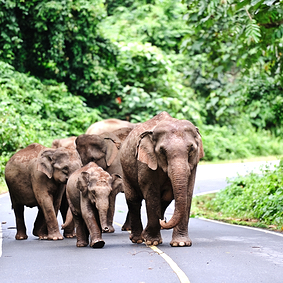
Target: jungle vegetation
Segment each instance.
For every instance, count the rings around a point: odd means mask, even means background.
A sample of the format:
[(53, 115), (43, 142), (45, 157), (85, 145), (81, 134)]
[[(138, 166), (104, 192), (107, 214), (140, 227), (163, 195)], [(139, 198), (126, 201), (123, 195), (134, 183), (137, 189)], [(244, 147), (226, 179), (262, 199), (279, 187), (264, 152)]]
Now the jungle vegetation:
[(53, 139), (82, 134), (94, 122), (107, 118), (117, 118), (141, 123), (162, 111), (166, 111), (176, 118), (189, 120), (199, 127), (204, 143), (205, 161), (229, 160), (271, 155), (279, 156), (283, 155), (283, 72), (283, 2), (276, 0), (182, 0), (50, 0), (3, 0), (0, 5), (0, 175), (3, 181), (4, 167), (11, 155), (34, 141), (49, 147)]

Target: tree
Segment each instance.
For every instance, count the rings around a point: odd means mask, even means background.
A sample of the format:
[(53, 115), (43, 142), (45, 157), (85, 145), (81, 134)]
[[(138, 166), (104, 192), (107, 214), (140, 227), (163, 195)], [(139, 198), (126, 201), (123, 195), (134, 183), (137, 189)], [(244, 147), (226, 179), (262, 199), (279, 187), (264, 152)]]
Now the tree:
[(18, 71), (32, 74), (41, 79), (51, 79), (65, 83), (72, 94), (81, 95), (87, 98), (90, 105), (95, 105), (95, 97), (101, 100), (106, 100), (114, 96), (120, 85), (115, 73), (116, 55), (116, 50), (109, 40), (105, 39), (98, 28), (98, 24), (107, 15), (102, 0), (65, 0), (41, 1), (35, 0), (27, 1), (15, 0), (17, 1), (3, 0), (0, 5), (1, 16), (0, 21), (1, 34), (0, 39), (0, 59), (14, 66)]
[[(190, 70), (188, 74), (192, 86), (202, 96), (206, 99), (207, 103), (206, 111), (207, 123), (231, 123), (245, 112), (249, 114), (249, 118), (255, 125), (273, 129), (282, 125), (282, 110), (283, 103), (282, 94), (283, 78), (282, 74), (283, 34), (283, 5), (282, 1), (255, 0), (233, 1), (226, 0), (216, 1), (200, 0), (202, 1), (187, 0), (187, 25), (193, 30), (183, 42), (183, 50), (191, 59)], [(259, 91), (255, 97), (254, 87), (264, 86), (264, 91)], [(262, 112), (270, 112), (262, 116)], [(268, 98), (267, 93), (273, 94)]]

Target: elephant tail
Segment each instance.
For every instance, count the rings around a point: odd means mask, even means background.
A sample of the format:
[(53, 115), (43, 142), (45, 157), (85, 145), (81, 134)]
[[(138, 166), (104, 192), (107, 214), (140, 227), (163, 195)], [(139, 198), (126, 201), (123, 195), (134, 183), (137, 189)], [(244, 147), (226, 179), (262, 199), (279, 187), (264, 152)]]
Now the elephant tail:
[(61, 226), (63, 230), (64, 229), (68, 226), (71, 225), (71, 224), (73, 220), (73, 216), (70, 208), (69, 206), (67, 213), (65, 223), (64, 222)]

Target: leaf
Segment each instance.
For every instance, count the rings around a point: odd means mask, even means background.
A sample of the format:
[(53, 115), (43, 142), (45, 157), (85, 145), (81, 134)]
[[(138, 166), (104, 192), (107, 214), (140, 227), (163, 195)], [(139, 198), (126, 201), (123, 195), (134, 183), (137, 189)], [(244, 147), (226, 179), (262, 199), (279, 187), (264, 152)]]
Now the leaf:
[(250, 0), (245, 0), (241, 2), (236, 5), (236, 10), (239, 10), (245, 6), (249, 4)]
[(278, 0), (267, 0), (262, 3), (269, 6), (274, 5), (272, 4)]
[(251, 6), (255, 6), (256, 5), (260, 2), (263, 2), (265, 0), (255, 0), (251, 1)]

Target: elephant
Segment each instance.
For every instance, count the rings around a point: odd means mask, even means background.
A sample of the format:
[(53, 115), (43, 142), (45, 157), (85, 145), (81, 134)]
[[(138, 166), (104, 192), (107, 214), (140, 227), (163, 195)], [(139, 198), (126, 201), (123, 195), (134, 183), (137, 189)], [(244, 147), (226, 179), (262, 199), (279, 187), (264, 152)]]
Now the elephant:
[(97, 248), (102, 248), (105, 243), (102, 239), (102, 231), (106, 232), (109, 230), (107, 220), (107, 214), (109, 207), (109, 197), (113, 189), (120, 185), (121, 185), (121, 177), (115, 174), (111, 175), (93, 162), (90, 162), (85, 166), (75, 171), (68, 180), (66, 187), (66, 193), (72, 215), (75, 223), (77, 240), (76, 247), (83, 247), (89, 245), (89, 234), (90, 236), (90, 247)]
[(7, 163), (5, 169), (5, 178), (9, 191), (13, 210), (15, 215), (17, 232), (15, 238), (18, 240), (23, 240), (28, 238), (24, 219), (24, 206), (31, 207), (38, 206), (38, 213), (34, 224), (33, 235), (39, 237), (39, 239), (58, 240), (63, 239), (58, 227), (57, 215), (68, 178), (74, 171), (82, 167), (81, 159), (77, 151), (73, 148), (48, 148), (40, 144), (33, 143), (13, 155)]
[[(76, 148), (81, 158), (83, 165), (85, 165), (90, 162), (94, 162), (110, 174), (117, 174), (122, 176), (122, 170), (120, 160), (120, 154), (119, 150), (122, 142), (114, 133), (105, 132), (105, 133), (98, 135), (90, 135), (84, 134), (77, 137), (76, 141)], [(122, 185), (119, 190), (113, 190), (110, 196), (110, 202), (108, 214), (108, 221), (109, 233), (113, 233), (115, 230), (113, 226), (113, 220), (115, 208), (115, 204), (116, 196), (119, 192), (125, 191)], [(121, 134), (122, 138), (129, 130), (129, 127), (124, 129), (119, 129), (117, 134)], [(122, 228), (122, 230), (129, 230), (129, 223), (127, 219)]]
[[(169, 229), (173, 228), (172, 239), (170, 243), (171, 246), (191, 246), (192, 242), (188, 234), (188, 223), (198, 161), (204, 156), (202, 140), (198, 130), (189, 120), (180, 120), (173, 118), (166, 112), (162, 112), (147, 121), (142, 123), (132, 130), (122, 145), (120, 151), (120, 157), (123, 173), (124, 190), (129, 212), (131, 230), (130, 239), (133, 243), (140, 243), (144, 242), (149, 245), (157, 245), (162, 243), (162, 239), (160, 229)], [(166, 209), (173, 199), (175, 199), (175, 207), (173, 215), (167, 224), (163, 219)], [(144, 231), (142, 225), (140, 213), (142, 199), (145, 200), (148, 221)]]
[(103, 133), (106, 132), (112, 132), (115, 130), (126, 127), (129, 128), (133, 129), (136, 125), (136, 124), (126, 121), (117, 119), (106, 119), (102, 121), (99, 121), (93, 124), (87, 129), (86, 134), (94, 134), (98, 135)]
[(74, 136), (72, 136), (70, 137), (61, 139), (57, 139), (53, 140), (52, 144), (52, 148), (67, 147), (73, 146), (73, 147), (77, 146), (75, 144), (75, 139), (78, 137)]
[[(75, 140), (78, 137), (74, 136), (71, 136), (71, 137), (59, 139), (54, 139), (52, 143), (52, 148), (67, 147), (76, 147)], [(60, 209), (59, 209), (64, 223), (65, 221), (66, 223), (66, 219), (68, 211), (69, 206), (68, 203), (66, 196), (66, 192), (64, 189), (64, 194), (63, 194), (61, 202)], [(75, 237), (74, 224), (73, 222), (69, 222), (69, 224), (64, 226), (64, 237), (69, 238)]]

